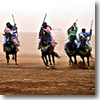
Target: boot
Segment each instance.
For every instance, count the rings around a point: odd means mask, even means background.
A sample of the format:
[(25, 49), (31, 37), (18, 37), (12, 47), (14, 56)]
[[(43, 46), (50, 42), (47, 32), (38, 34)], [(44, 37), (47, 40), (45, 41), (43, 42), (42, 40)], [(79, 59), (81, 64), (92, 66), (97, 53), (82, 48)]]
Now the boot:
[(40, 44), (38, 47), (38, 50), (41, 49)]
[(19, 48), (17, 46), (16, 49), (17, 53), (19, 50)]
[(19, 50), (19, 49), (17, 45), (15, 45), (17, 53)]
[(3, 50), (5, 53), (5, 47), (3, 45)]

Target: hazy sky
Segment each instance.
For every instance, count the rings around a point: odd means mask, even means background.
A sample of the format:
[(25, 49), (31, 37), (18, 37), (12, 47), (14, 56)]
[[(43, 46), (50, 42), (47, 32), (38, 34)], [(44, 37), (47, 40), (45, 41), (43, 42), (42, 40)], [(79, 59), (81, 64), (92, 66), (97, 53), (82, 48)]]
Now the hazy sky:
[(47, 15), (46, 22), (47, 20), (48, 24), (52, 26), (52, 28), (62, 28), (62, 31), (65, 32), (72, 24), (76, 19), (78, 19), (78, 23), (79, 31), (78, 29), (79, 33), (83, 27), (87, 28), (87, 30), (89, 30), (92, 18), (94, 20), (93, 27), (93, 31), (95, 34), (95, 1), (93, 0), (0, 0), (0, 32), (3, 32), (6, 22), (11, 22), (13, 25), (12, 14), (13, 12), (18, 28), (19, 28), (19, 32), (38, 32), (42, 23), (45, 13), (47, 13)]

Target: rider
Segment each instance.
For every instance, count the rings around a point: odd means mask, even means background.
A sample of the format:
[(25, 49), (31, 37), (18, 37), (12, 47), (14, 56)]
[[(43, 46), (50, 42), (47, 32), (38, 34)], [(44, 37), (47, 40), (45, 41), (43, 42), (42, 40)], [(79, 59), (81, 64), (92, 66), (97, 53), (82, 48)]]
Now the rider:
[(68, 32), (68, 39), (65, 43), (64, 49), (66, 49), (66, 43), (67, 45), (70, 41), (70, 37), (73, 36), (75, 38), (74, 42), (76, 45), (77, 47), (77, 36), (76, 35), (78, 28), (76, 25), (76, 23), (75, 23), (68, 29), (67, 34)]
[(91, 51), (92, 48), (90, 46), (90, 42), (89, 44), (90, 38), (89, 38), (92, 34), (92, 29), (90, 29), (90, 32), (86, 32), (86, 30), (87, 29), (83, 28), (81, 33), (79, 33), (79, 39), (77, 48), (79, 48), (81, 44), (81, 38), (84, 37), (86, 38), (86, 43), (89, 47)]
[(51, 32), (52, 28), (48, 25), (47, 24), (45, 21), (42, 25), (41, 30), (39, 34), (39, 38), (40, 38), (38, 45), (39, 43), (38, 48), (38, 49), (42, 48), (40, 46), (42, 40), (41, 39), (41, 31), (45, 31), (47, 34), (47, 40), (48, 44), (49, 44), (53, 47), (55, 47), (55, 43), (53, 38), (51, 34)]
[[(18, 48), (17, 48), (19, 44), (17, 35), (16, 32), (17, 34), (16, 29), (17, 31), (16, 23), (13, 27), (10, 23), (11, 22), (7, 22), (6, 25), (5, 29), (4, 30), (5, 33), (2, 35), (4, 35), (3, 46), (3, 48), (6, 43), (6, 39), (5, 34), (10, 33), (12, 35), (11, 38), (15, 45), (18, 51)], [(5, 51), (5, 50), (4, 49), (4, 51)]]

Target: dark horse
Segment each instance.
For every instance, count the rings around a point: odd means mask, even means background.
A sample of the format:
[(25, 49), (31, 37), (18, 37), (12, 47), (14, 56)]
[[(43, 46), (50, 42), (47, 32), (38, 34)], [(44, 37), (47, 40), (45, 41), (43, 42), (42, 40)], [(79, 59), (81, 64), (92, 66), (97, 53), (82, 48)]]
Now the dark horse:
[[(50, 66), (53, 68), (55, 67), (53, 65), (55, 65), (55, 56), (58, 57), (59, 57), (57, 53), (53, 51), (54, 49), (54, 47), (50, 46), (52, 45), (48, 43), (47, 38), (48, 32), (47, 34), (44, 30), (43, 32), (42, 30), (41, 35), (42, 33), (41, 38), (41, 45), (40, 43), (41, 49), (41, 54), (42, 56), (41, 57), (44, 63), (47, 67), (48, 69), (49, 67), (48, 63), (48, 59), (49, 59)], [(51, 62), (51, 58), (52, 56), (52, 60)], [(48, 57), (49, 58), (47, 58), (47, 57)], [(53, 64), (52, 63), (53, 61)]]
[(91, 52), (90, 54), (91, 50), (87, 44), (86, 43), (86, 37), (82, 37), (81, 40), (81, 44), (78, 50), (78, 54), (79, 54), (83, 61), (84, 66), (85, 65), (85, 61), (84, 59), (86, 56), (87, 59), (87, 63), (89, 67), (90, 65), (89, 58), (91, 54)]
[(11, 53), (13, 57), (11, 58), (14, 60), (15, 60), (16, 67), (18, 67), (17, 62), (17, 49), (15, 45), (11, 39), (11, 36), (13, 36), (9, 33), (5, 33), (6, 40), (6, 44), (4, 45), (4, 49), (6, 54), (7, 64), (9, 64), (10, 57), (9, 56)]
[[(70, 42), (66, 43), (65, 46), (65, 51), (69, 58), (69, 63), (70, 65), (77, 64), (77, 58), (76, 60), (77, 50), (77, 46), (74, 42), (74, 41), (76, 37), (74, 36), (70, 36)], [(74, 61), (73, 63), (72, 57), (74, 57)]]

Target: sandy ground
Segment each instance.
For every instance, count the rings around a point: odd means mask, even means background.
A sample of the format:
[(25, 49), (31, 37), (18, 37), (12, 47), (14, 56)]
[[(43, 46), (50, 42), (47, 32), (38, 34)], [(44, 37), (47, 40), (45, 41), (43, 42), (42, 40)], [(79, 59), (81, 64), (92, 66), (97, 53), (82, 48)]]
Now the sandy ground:
[[(30, 37), (30, 41), (28, 38), (27, 43), (25, 42), (22, 43), (22, 48), (21, 46), (20, 51), (18, 54), (18, 68), (15, 67), (14, 62), (11, 58), (10, 63), (9, 65), (6, 65), (6, 61), (5, 56), (2, 51), (1, 53), (0, 51), (0, 94), (3, 95), (95, 95), (95, 59), (90, 59), (90, 67), (84, 66), (80, 61), (80, 57), (76, 57), (78, 58), (78, 64), (73, 66), (70, 66), (68, 63), (68, 58), (62, 49), (63, 49), (63, 45), (65, 41), (65, 38), (61, 40), (59, 39), (61, 38), (56, 37), (56, 41), (58, 42), (58, 45), (55, 50), (60, 54), (61, 58), (59, 59), (55, 58), (56, 62), (55, 69), (51, 69), (51, 67), (48, 71), (43, 63), (40, 55), (40, 51), (37, 50), (37, 45), (34, 44), (37, 43), (37, 39), (33, 41), (32, 41), (32, 37)], [(91, 44), (93, 48), (93, 52), (95, 51), (94, 38), (92, 39), (93, 43)], [(27, 45), (31, 40), (32, 42), (31, 44)], [(95, 57), (95, 54), (93, 54), (93, 57)], [(20, 38), (22, 39), (24, 36)], [(26, 38), (27, 40), (27, 36), (25, 36)]]

